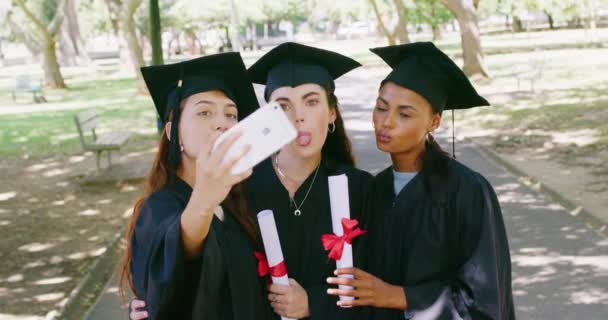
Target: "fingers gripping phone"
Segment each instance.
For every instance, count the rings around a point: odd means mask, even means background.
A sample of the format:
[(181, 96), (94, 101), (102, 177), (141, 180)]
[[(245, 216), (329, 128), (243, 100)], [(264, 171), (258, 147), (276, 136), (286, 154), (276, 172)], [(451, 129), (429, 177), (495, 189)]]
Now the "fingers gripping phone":
[(228, 135), (237, 130), (241, 132), (239, 139), (231, 146), (226, 155), (227, 160), (235, 154), (245, 145), (250, 145), (251, 147), (248, 153), (237, 162), (232, 168), (231, 173), (237, 175), (245, 172), (273, 154), (292, 141), (297, 137), (297, 132), (278, 103), (274, 102), (260, 108), (218, 137), (213, 147), (213, 151), (223, 142)]

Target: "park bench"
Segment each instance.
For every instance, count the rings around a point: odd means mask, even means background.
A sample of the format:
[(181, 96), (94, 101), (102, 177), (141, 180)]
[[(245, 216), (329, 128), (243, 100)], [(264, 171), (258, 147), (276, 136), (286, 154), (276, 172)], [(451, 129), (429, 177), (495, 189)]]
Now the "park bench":
[(111, 157), (111, 152), (119, 150), (123, 146), (125, 145), (132, 134), (131, 132), (113, 132), (100, 135), (96, 134), (97, 124), (97, 115), (95, 110), (89, 110), (78, 113), (75, 117), (75, 121), (82, 147), (86, 151), (94, 151), (96, 154), (96, 163), (98, 173), (100, 168), (100, 159), (103, 151), (107, 151), (108, 161), (108, 168), (112, 166)]
[(23, 92), (32, 93), (34, 103), (47, 102), (42, 92), (42, 82), (40, 79), (36, 80), (32, 77), (28, 76), (17, 76), (15, 79), (15, 87), (12, 93), (12, 97), (14, 102), (16, 102), (16, 93)]
[(515, 75), (517, 79), (517, 87), (519, 92), (521, 89), (521, 81), (530, 81), (531, 91), (536, 91), (534, 86), (536, 81), (540, 80), (542, 76), (544, 67), (544, 60), (540, 60), (538, 61), (534, 61), (530, 63), (524, 68), (518, 71)]

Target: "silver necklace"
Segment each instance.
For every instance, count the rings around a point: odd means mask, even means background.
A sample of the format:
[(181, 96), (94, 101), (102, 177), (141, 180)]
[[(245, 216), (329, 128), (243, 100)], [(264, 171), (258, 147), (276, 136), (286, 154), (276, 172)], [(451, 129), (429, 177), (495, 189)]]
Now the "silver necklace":
[[(306, 200), (313, 186), (317, 176), (321, 163), (322, 162), (320, 162), (316, 169), (314, 174), (313, 179), (307, 191), (303, 200), (302, 201), (299, 206), (297, 204), (294, 199), (295, 197), (295, 193), (293, 198), (291, 197), (290, 196), (290, 200), (293, 205), (296, 209), (295, 211), (294, 209), (293, 215), (297, 217), (301, 216), (302, 212), (300, 209), (302, 207)], [(278, 165), (278, 156), (279, 155), (275, 156), (275, 166), (277, 170), (282, 177), (287, 178), (281, 171)]]

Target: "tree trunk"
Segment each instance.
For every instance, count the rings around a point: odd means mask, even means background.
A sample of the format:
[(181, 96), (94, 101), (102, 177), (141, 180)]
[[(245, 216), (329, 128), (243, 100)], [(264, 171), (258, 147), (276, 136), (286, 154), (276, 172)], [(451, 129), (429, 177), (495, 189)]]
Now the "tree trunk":
[(401, 44), (411, 43), (410, 42), (409, 36), (407, 28), (406, 9), (404, 5), (402, 0), (393, 0), (397, 13), (398, 19), (398, 23), (396, 27), (395, 33), (397, 38)]
[(122, 5), (120, 1), (121, 0), (105, 0), (106, 6), (107, 6), (110, 18), (110, 22), (112, 27), (112, 29), (116, 37), (119, 38), (120, 36), (120, 14)]
[(149, 23), (150, 21), (149, 32), (150, 44), (152, 52), (152, 65), (163, 65), (162, 42), (162, 34), (161, 21), (159, 9), (159, 5), (158, 0), (149, 0)]
[(328, 27), (329, 34), (333, 36), (333, 40), (337, 38), (337, 34), (340, 27), (341, 21), (339, 20), (334, 20), (332, 21), (331, 22), (329, 29)]
[(546, 10), (544, 12), (547, 17), (550, 29), (553, 30), (555, 29), (554, 24), (554, 20), (551, 14)]
[(176, 44), (176, 49), (173, 51), (178, 55), (183, 54), (183, 51), (181, 39), (181, 31), (177, 31), (174, 35)]
[(78, 65), (87, 65), (91, 62), (85, 47), (84, 42), (81, 36), (79, 25), (74, 5), (74, 1), (67, 1), (65, 9), (65, 20), (60, 29), (57, 43), (60, 54), (59, 58), (63, 65), (67, 65), (71, 66)]
[[(199, 54), (200, 50), (200, 42), (197, 37), (195, 33), (191, 30), (185, 30), (184, 33), (185, 40), (186, 40), (189, 53), (194, 56), (195, 55)], [(198, 46), (198, 51), (197, 49)]]
[(49, 41), (45, 42), (43, 53), (44, 62), (43, 65), (45, 77), (45, 82), (47, 87), (54, 88), (65, 88), (66, 86), (63, 79), (57, 59), (56, 52), (56, 42), (52, 39)]
[(442, 39), (442, 35), (440, 27), (437, 25), (432, 25), (433, 41), (441, 40)]
[(2, 48), (2, 41), (0, 38), (0, 67), (3, 67), (4, 65), (4, 52)]
[(409, 37), (407, 31), (407, 29), (403, 28), (399, 22), (398, 24), (393, 31), (392, 36), (394, 40), (393, 41), (393, 42), (401, 44), (409, 43)]
[(67, 35), (72, 45), (75, 54), (79, 64), (89, 64), (91, 60), (86, 50), (84, 42), (81, 33), (78, 18), (75, 6), (74, 0), (66, 2), (65, 12), (65, 16), (66, 20), (64, 24), (63, 28), (67, 28)]
[(387, 38), (389, 46), (390, 45), (395, 45), (396, 43), (395, 39), (391, 33), (387, 28), (384, 23), (381, 15), (377, 6), (376, 0), (369, 0), (370, 5), (371, 5), (378, 23), (378, 26), (383, 35)]
[[(250, 25), (252, 40), (253, 50), (257, 50), (258, 46), (258, 40), (256, 24), (255, 22), (251, 22)], [(200, 40), (198, 40), (200, 46), (202, 51), (202, 45), (200, 45)]]
[(168, 42), (166, 50), (167, 50), (166, 53), (168, 61), (170, 59), (171, 59), (172, 52), (172, 48), (174, 40), (174, 33), (175, 32), (171, 31), (171, 37)]
[(151, 49), (149, 43), (150, 43), (149, 36), (148, 38), (147, 34), (142, 34), (140, 30), (140, 33), (135, 33), (140, 35), (138, 36), (139, 42), (139, 44), (142, 52), (142, 56), (152, 55), (151, 54)]
[(42, 50), (40, 42), (33, 38), (31, 32), (26, 32), (23, 27), (16, 23), (12, 18), (12, 12), (9, 11), (6, 16), (6, 20), (10, 29), (11, 29), (12, 33), (18, 41), (24, 44), (32, 56), (33, 57), (38, 57), (42, 54)]
[(58, 41), (57, 41), (59, 53), (59, 58), (62, 65), (73, 66), (77, 64), (76, 51), (67, 33), (69, 32), (64, 24), (62, 27), (60, 32), (58, 36)]
[(489, 77), (484, 61), (484, 57), (480, 40), (480, 35), (477, 18), (472, 0), (442, 0), (446, 6), (453, 14), (457, 19), (460, 29), (463, 54), (464, 63), (463, 70), (466, 75), (470, 76), (478, 74), (484, 77)]
[(108, 10), (109, 18), (111, 27), (118, 45), (118, 50), (119, 56), (121, 60), (121, 65), (125, 65), (125, 61), (121, 58), (123, 58), (124, 44), (122, 40), (121, 42), (122, 36), (120, 30), (120, 23), (121, 23), (120, 19), (122, 7), (122, 3), (121, 0), (105, 0), (106, 6)]
[(133, 15), (141, 3), (141, 0), (127, 0), (123, 5), (120, 27), (124, 41), (127, 47), (129, 60), (136, 76), (136, 84), (138, 93), (143, 94), (148, 93), (140, 68), (145, 65), (143, 54), (136, 31)]
[(34, 25), (42, 37), (43, 68), (45, 73), (45, 85), (52, 88), (65, 88), (66, 86), (63, 79), (58, 62), (57, 62), (55, 37), (60, 29), (63, 22), (66, 2), (71, 0), (62, 0), (58, 3), (55, 15), (49, 24), (45, 25), (28, 9), (23, 0), (13, 0), (22, 10), (25, 15)]
[(512, 28), (514, 32), (522, 32), (524, 31), (523, 24), (521, 20), (518, 16), (514, 15), (513, 17), (513, 21)]
[(230, 35), (232, 46), (232, 51), (239, 52), (241, 49), (241, 44), (239, 32), (238, 8), (235, 0), (230, 0), (231, 7), (230, 26), (231, 31)]
[(122, 30), (124, 39), (127, 46), (130, 61), (136, 76), (137, 88), (139, 93), (146, 93), (147, 89), (141, 73), (140, 68), (145, 65), (142, 50), (139, 44), (132, 16), (125, 18), (122, 24)]
[(597, 33), (596, 28), (597, 30), (597, 7), (596, 0), (587, 0), (587, 4), (589, 20), (589, 24), (590, 42), (594, 43), (598, 41)]

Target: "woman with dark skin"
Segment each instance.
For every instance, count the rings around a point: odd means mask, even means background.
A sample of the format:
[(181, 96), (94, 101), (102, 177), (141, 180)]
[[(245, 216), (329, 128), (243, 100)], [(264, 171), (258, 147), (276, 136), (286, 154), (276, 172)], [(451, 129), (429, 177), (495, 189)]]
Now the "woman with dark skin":
[(336, 270), (335, 275), (354, 274), (356, 279), (329, 277), (327, 283), (353, 286), (354, 290), (329, 289), (327, 294), (353, 296), (357, 300), (337, 302), (342, 306), (369, 306), (370, 319), (427, 319), (514, 319), (509, 248), (501, 212), (494, 190), (483, 176), (448, 156), (433, 139), (432, 132), (440, 126), (442, 110), (470, 108), (489, 104), (475, 90), (461, 70), (444, 54), (431, 43), (412, 44), (372, 49), (394, 69), (381, 84), (373, 115), (377, 146), (382, 151), (390, 154), (393, 164), (375, 177), (375, 190), (381, 215), (375, 216), (370, 231), (370, 249), (369, 272), (354, 268)]

